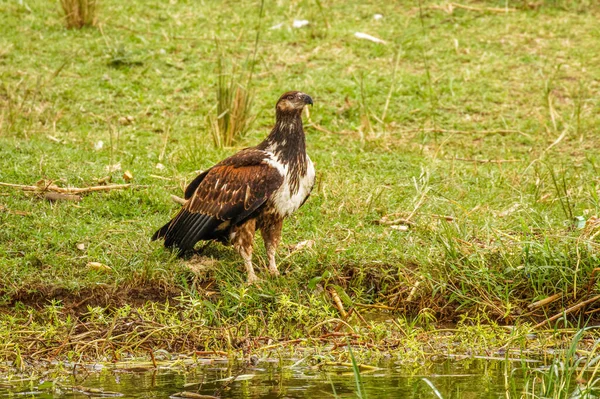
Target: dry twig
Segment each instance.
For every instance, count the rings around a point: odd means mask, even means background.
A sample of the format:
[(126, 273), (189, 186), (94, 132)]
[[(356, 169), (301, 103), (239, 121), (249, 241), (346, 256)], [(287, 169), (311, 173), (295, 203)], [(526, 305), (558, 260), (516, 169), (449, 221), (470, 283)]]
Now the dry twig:
[(600, 295), (598, 295), (594, 297), (585, 301), (579, 303), (555, 315), (550, 318), (543, 321), (537, 324), (534, 328), (538, 328), (543, 326), (548, 323), (557, 319), (564, 315), (566, 315), (580, 309), (581, 308), (600, 299)]
[(66, 194), (55, 192), (47, 192), (43, 195), (45, 199), (52, 202), (57, 201), (73, 201), (78, 202), (82, 200), (81, 196), (73, 194)]
[(179, 205), (183, 205), (188, 201), (183, 198), (179, 197), (175, 195), (171, 195), (171, 199), (176, 203), (181, 204)]
[[(0, 182), (0, 186), (11, 187), (21, 189), (24, 191), (41, 192), (54, 192), (68, 194), (77, 194), (93, 192), (104, 191), (108, 191), (118, 189), (122, 189), (127, 188), (133, 186), (130, 184), (122, 184), (98, 186), (87, 187), (83, 188), (69, 187), (65, 188), (59, 187), (53, 184), (44, 185), (36, 186), (24, 185)], [(141, 185), (136, 187), (142, 187)]]
[(479, 163), (498, 163), (496, 164), (507, 163), (520, 162), (520, 160), (510, 160), (500, 159), (496, 160), (490, 159), (470, 159), (462, 158), (454, 157), (456, 158), (452, 158), (452, 160), (468, 162)]
[(527, 306), (531, 310), (533, 310), (546, 305), (553, 302), (558, 299), (562, 297), (562, 293), (558, 293), (551, 296), (541, 300), (535, 302)]

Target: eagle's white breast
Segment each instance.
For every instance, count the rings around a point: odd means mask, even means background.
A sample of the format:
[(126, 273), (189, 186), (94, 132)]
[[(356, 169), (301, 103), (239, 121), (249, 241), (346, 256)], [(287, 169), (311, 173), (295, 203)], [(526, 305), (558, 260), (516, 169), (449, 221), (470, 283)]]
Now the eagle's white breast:
[(296, 172), (289, 168), (289, 164), (285, 164), (279, 161), (278, 157), (271, 153), (271, 158), (266, 162), (271, 166), (276, 168), (284, 177), (284, 181), (271, 197), (270, 201), (277, 213), (282, 217), (287, 217), (299, 208), (304, 202), (309, 195), (314, 185), (315, 179), (315, 173), (314, 164), (306, 154), (307, 164), (306, 173), (299, 177), (299, 184), (297, 192), (292, 192), (291, 178), (290, 173)]

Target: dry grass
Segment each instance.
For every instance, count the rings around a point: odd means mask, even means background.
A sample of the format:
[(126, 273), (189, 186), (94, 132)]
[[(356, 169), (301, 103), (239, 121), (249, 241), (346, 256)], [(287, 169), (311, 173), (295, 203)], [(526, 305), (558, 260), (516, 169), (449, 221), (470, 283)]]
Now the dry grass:
[[(219, 148), (230, 147), (240, 139), (248, 129), (254, 119), (251, 113), (253, 95), (251, 91), (252, 74), (251, 71), (245, 79), (244, 69), (238, 75), (236, 67), (232, 68), (231, 73), (227, 73), (224, 68), (223, 61), (223, 55), (220, 53), (217, 68), (218, 77), (216, 89), (217, 99), (217, 117), (210, 117), (211, 130), (213, 139), (215, 146)], [(246, 79), (246, 85), (242, 82)]]
[(86, 26), (95, 26), (97, 21), (97, 10), (98, 0), (61, 0), (61, 5), (65, 15), (65, 20), (66, 26), (70, 29), (77, 28), (75, 29), (80, 29)]
[(254, 118), (251, 113), (252, 97), (252, 93), (240, 83), (234, 74), (227, 76), (220, 71), (217, 87), (217, 117), (211, 120), (212, 134), (215, 145), (220, 148), (232, 146), (247, 130)]
[[(227, 354), (254, 353), (264, 355), (276, 351), (292, 355), (309, 347), (318, 353), (322, 350), (342, 361), (347, 361), (347, 346), (361, 349), (356, 353), (360, 362), (375, 362), (379, 355), (389, 353), (422, 361), (431, 356), (460, 356), (466, 353), (485, 355), (499, 348), (505, 348), (509, 357), (531, 357), (543, 352), (547, 346), (564, 345), (569, 338), (563, 334), (555, 334), (553, 330), (539, 330), (539, 344), (524, 352), (519, 346), (523, 337), (531, 333), (531, 326), (524, 326), (507, 329), (492, 323), (486, 325), (465, 319), (453, 328), (437, 331), (404, 317), (396, 317), (383, 313), (370, 313), (353, 307), (346, 318), (333, 317), (313, 308), (313, 314), (308, 315), (301, 309), (286, 308), (286, 317), (279, 313), (276, 317), (287, 324), (283, 333), (274, 331), (269, 327), (275, 322), (275, 317), (264, 318), (258, 312), (240, 322), (233, 321), (226, 313), (226, 307), (198, 298), (179, 296), (167, 303), (148, 302), (141, 306), (128, 305), (117, 307), (87, 306), (87, 311), (65, 317), (69, 307), (56, 300), (37, 310), (21, 307), (10, 315), (0, 314), (0, 321), (4, 327), (0, 331), (0, 360), (26, 365), (24, 360), (51, 361), (55, 359), (79, 357), (83, 360), (102, 359), (115, 362), (132, 355), (142, 355), (161, 348), (171, 353), (200, 354)], [(364, 349), (372, 352), (366, 359)], [(303, 324), (296, 324), (297, 320), (304, 320)], [(587, 340), (584, 347), (589, 348)]]

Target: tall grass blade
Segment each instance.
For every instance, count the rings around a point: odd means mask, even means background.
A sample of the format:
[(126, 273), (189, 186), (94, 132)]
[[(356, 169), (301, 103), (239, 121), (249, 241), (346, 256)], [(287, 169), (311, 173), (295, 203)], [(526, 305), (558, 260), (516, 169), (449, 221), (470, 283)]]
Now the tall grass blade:
[(443, 397), (439, 391), (429, 379), (423, 377), (422, 380), (431, 388), (433, 392), (439, 399), (443, 399)]
[(348, 342), (348, 348), (352, 364), (353, 373), (356, 386), (356, 394), (359, 399), (367, 399), (366, 393), (363, 390), (363, 386), (362, 382), (359, 368), (354, 355), (351, 347)]
[(335, 386), (333, 382), (329, 376), (328, 375), (328, 380), (330, 384), (332, 389), (332, 393), (333, 393), (335, 399), (338, 399), (339, 397), (335, 388)]

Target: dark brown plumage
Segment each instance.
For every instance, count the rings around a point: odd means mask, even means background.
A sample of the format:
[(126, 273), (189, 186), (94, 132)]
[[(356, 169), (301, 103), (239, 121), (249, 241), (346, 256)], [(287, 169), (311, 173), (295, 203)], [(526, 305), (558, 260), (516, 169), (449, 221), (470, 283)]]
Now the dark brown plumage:
[(306, 153), (305, 137), (302, 125), (301, 113), (305, 105), (312, 104), (312, 99), (304, 93), (293, 91), (281, 96), (276, 106), (276, 124), (267, 138), (256, 147), (247, 148), (224, 160), (198, 176), (189, 184), (185, 191), (186, 202), (177, 215), (154, 234), (152, 240), (163, 239), (166, 247), (178, 247), (180, 255), (191, 250), (199, 240), (216, 240), (226, 244), (232, 244), (244, 259), (249, 284), (257, 280), (252, 264), (253, 241), (255, 230), (260, 230), (266, 246), (270, 272), (275, 275), (279, 274), (275, 260), (275, 252), (280, 241), (283, 220), (302, 205), (308, 197), (314, 184), (315, 173), (313, 164)]

